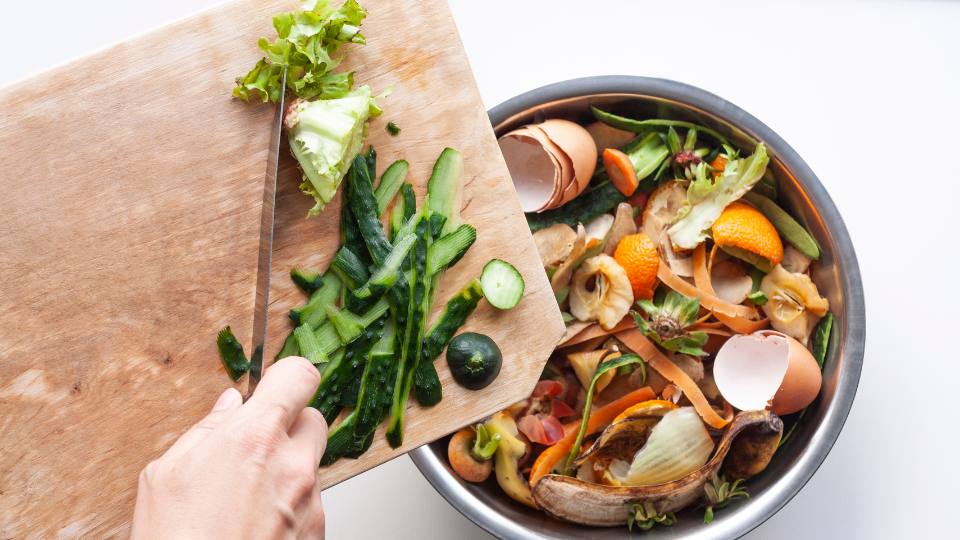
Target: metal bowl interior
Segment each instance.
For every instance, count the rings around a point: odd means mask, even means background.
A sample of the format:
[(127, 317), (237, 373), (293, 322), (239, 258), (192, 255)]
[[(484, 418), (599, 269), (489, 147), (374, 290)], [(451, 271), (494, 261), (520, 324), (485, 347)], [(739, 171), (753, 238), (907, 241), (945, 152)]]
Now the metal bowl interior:
[[(735, 538), (749, 532), (785, 505), (815, 473), (839, 435), (854, 399), (861, 369), (865, 336), (864, 302), (858, 263), (848, 234), (836, 207), (814, 173), (791, 147), (764, 124), (736, 106), (703, 90), (673, 81), (631, 76), (606, 76), (565, 81), (522, 94), (492, 109), (488, 114), (498, 136), (518, 126), (548, 118), (566, 118), (581, 122), (591, 122), (590, 105), (638, 118), (661, 117), (697, 122), (719, 131), (749, 153), (758, 140), (767, 143), (782, 205), (810, 230), (822, 247), (823, 254), (812, 275), (821, 293), (828, 298), (837, 321), (823, 372), (823, 388), (788, 442), (777, 453), (768, 469), (748, 482), (751, 499), (737, 501), (717, 513), (714, 523), (703, 525), (701, 508), (682, 511), (678, 525), (643, 532), (645, 538)], [(449, 468), (446, 458), (447, 438), (415, 450), (411, 455), (417, 466), (443, 497), (468, 518), (497, 537), (525, 539), (564, 538), (624, 538), (625, 528), (597, 529), (561, 522), (509, 500), (500, 490), (493, 479), (479, 485), (462, 482)]]

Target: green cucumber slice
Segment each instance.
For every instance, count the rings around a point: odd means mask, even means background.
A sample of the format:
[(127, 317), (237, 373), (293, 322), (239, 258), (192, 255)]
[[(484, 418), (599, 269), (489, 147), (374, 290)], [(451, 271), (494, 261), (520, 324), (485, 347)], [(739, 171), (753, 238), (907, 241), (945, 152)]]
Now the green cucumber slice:
[(382, 215), (386, 209), (389, 203), (399, 191), (409, 169), (409, 165), (407, 161), (401, 159), (393, 163), (385, 170), (377, 187), (374, 192), (374, 196), (376, 201), (378, 214)]
[(498, 309), (505, 310), (511, 309), (518, 304), (524, 292), (525, 284), (522, 276), (516, 268), (508, 262), (498, 259), (492, 259), (485, 266), (482, 272), (480, 280), (483, 292), (489, 303)]

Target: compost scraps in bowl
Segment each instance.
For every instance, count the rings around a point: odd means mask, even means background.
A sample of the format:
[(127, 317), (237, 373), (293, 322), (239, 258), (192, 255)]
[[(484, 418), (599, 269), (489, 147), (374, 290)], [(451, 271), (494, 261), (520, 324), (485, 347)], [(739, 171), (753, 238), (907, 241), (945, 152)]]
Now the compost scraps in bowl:
[(712, 129), (667, 118), (627, 118), (594, 108), (595, 122), (585, 128), (562, 118), (516, 128), (500, 138), (500, 145), (523, 204), (544, 267), (568, 327), (529, 398), (454, 436), (448, 449), (451, 466), (465, 481), (480, 482), (493, 475), (507, 497), (559, 519), (592, 526), (666, 527), (676, 522), (676, 511), (698, 505), (704, 508), (704, 521), (735, 499), (747, 497), (751, 478), (765, 469), (789, 435), (780, 416), (801, 412), (818, 397), (833, 317), (811, 274), (821, 254), (816, 240), (781, 204), (764, 143), (738, 148)]

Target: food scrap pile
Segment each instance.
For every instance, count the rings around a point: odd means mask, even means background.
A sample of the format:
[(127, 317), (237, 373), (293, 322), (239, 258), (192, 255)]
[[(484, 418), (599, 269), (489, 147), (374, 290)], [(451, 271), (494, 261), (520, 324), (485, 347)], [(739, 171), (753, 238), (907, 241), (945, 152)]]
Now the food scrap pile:
[(672, 119), (633, 119), (592, 108), (596, 122), (585, 126), (560, 118), (517, 128), (499, 138), (540, 255), (568, 328), (529, 398), (450, 438), (448, 452), (451, 467), (466, 481), (483, 482), (492, 474), (508, 497), (560, 519), (593, 526), (627, 525), (644, 529), (675, 524), (678, 510), (699, 505), (709, 523), (717, 509), (749, 494), (743, 481), (763, 471), (790, 433), (784, 434), (784, 415), (795, 424), (818, 394), (833, 321), (828, 302), (810, 276), (821, 250), (809, 232), (777, 203), (777, 186), (763, 142), (745, 152), (710, 128)]

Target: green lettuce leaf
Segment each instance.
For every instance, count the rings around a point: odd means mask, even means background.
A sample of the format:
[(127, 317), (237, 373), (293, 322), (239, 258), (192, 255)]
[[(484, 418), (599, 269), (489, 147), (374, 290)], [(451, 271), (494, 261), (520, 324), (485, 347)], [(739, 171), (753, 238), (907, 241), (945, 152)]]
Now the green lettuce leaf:
[(682, 249), (693, 249), (705, 239), (708, 231), (727, 205), (739, 199), (753, 187), (763, 176), (769, 161), (765, 145), (760, 142), (751, 156), (731, 161), (727, 164), (721, 176), (714, 181), (706, 172), (706, 166), (701, 163), (697, 168), (696, 177), (688, 186), (686, 206), (679, 211), (677, 220), (668, 230), (669, 236), (675, 245)]
[(303, 3), (302, 10), (274, 15), (273, 23), (278, 37), (272, 42), (266, 38), (260, 38), (258, 44), (265, 56), (244, 76), (237, 79), (237, 84), (233, 91), (233, 96), (245, 100), (278, 101), (281, 91), (281, 75), (284, 67), (288, 67), (287, 84), (296, 96), (306, 99), (326, 99), (343, 97), (352, 89), (353, 72), (331, 74), (343, 59), (335, 53), (345, 43), (365, 44), (365, 37), (359, 32), (361, 23), (368, 13), (354, 0), (347, 0), (337, 8), (333, 8), (327, 0)]
[(291, 150), (299, 163), (304, 177), (299, 189), (315, 198), (316, 204), (308, 213), (308, 217), (318, 214), (333, 197), (354, 158), (360, 151), (365, 134), (366, 122), (375, 106), (369, 86), (361, 86), (339, 98), (310, 101), (298, 100), (292, 104), (285, 120)]

